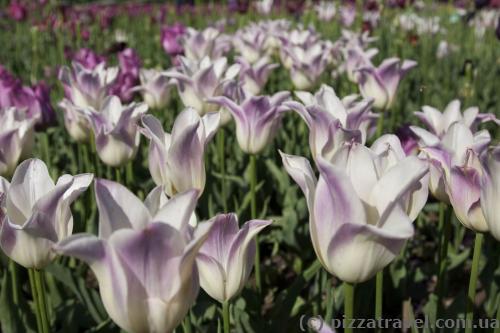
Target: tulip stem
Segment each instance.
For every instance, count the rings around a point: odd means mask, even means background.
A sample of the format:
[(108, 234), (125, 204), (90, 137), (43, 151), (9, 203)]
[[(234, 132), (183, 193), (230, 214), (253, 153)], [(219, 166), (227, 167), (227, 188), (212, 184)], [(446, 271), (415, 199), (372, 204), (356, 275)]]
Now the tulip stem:
[(115, 175), (116, 181), (117, 183), (121, 183), (122, 182), (121, 177), (122, 179), (121, 175), (121, 171), (120, 168), (116, 167), (115, 170)]
[(474, 312), (474, 302), (476, 294), (476, 290), (480, 259), (482, 246), (484, 235), (480, 232), (476, 233), (474, 247), (473, 258), (469, 284), (468, 293), (466, 312), (466, 328), (465, 333), (472, 333), (472, 323)]
[(226, 213), (228, 208), (227, 207), (226, 187), (225, 160), (225, 136), (224, 129), (220, 128), (217, 134), (217, 145), (219, 158), (221, 178), (221, 192), (222, 204), (224, 213)]
[(12, 281), (12, 295), (14, 304), (17, 305), (19, 304), (19, 284), (17, 271), (18, 271), (17, 265), (13, 260), (9, 260), (9, 268)]
[(229, 333), (230, 331), (230, 313), (229, 308), (230, 306), (229, 301), (224, 301), (222, 304), (223, 325), (223, 332), (225, 333)]
[(344, 282), (344, 314), (346, 326), (344, 332), (347, 333), (353, 333), (352, 325), (351, 325), (354, 315), (354, 285), (350, 283), (346, 282)]
[[(257, 185), (256, 155), (252, 154), (250, 156), (250, 183), (251, 205), (251, 218), (253, 219), (257, 218), (256, 207), (256, 183)], [(261, 293), (261, 283), (260, 260), (260, 254), (259, 239), (258, 234), (255, 238), (256, 247), (255, 254), (255, 273), (256, 287), (258, 292)]]
[(38, 311), (39, 307), (39, 300), (35, 282), (34, 275), (34, 270), (32, 269), (28, 269), (29, 280), (32, 293), (33, 301), (35, 303), (35, 307), (36, 309), (35, 313), (37, 324), (38, 332), (43, 332), (42, 322), (41, 319), (40, 312)]
[[(376, 278), (376, 288), (375, 309), (375, 319), (377, 320), (382, 319), (383, 301), (383, 289), (384, 271), (382, 270), (377, 273)], [(378, 328), (376, 332), (380, 332), (380, 328)]]
[[(327, 295), (326, 304), (326, 310), (325, 321), (326, 323), (330, 323), (332, 319), (333, 315), (334, 300), (333, 285), (333, 281), (327, 277), (326, 282), (327, 285), (326, 290)], [(327, 274), (325, 270), (323, 274)]]
[(34, 287), (32, 291), (36, 306), (37, 317), (39, 317), (40, 325), (39, 332), (46, 333), (50, 333), (48, 314), (47, 308), (45, 291), (43, 277), (43, 272), (36, 269), (30, 269), (32, 278), (32, 287)]
[(436, 318), (440, 318), (444, 310), (443, 307), (443, 299), (445, 291), (445, 281), (446, 277), (447, 265), (448, 247), (451, 229), (451, 221), (449, 221), (449, 216), (447, 207), (445, 203), (440, 203), (439, 210), (439, 238), (438, 263), (438, 270), (437, 293), (438, 300), (437, 301)]

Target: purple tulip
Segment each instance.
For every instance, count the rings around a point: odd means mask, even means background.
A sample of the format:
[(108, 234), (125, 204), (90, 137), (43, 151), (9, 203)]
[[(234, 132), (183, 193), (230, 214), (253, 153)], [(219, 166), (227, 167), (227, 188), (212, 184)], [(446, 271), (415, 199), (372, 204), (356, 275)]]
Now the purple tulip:
[(170, 95), (171, 89), (173, 84), (168, 76), (161, 72), (154, 69), (141, 69), (140, 74), (140, 85), (134, 88), (135, 91), (141, 91), (144, 101), (150, 108), (155, 109), (160, 109), (166, 106), (170, 99)]
[(377, 68), (371, 66), (360, 68), (359, 71), (358, 81), (361, 92), (365, 98), (374, 98), (374, 107), (384, 110), (390, 109), (394, 101), (399, 83), (409, 70), (417, 66), (417, 62), (410, 60), (406, 60), (402, 61), (397, 58), (391, 58), (383, 61), (381, 65)]
[(73, 63), (73, 68), (63, 67), (59, 74), (59, 78), (63, 84), (66, 97), (59, 104), (64, 113), (64, 120), (66, 129), (72, 138), (78, 142), (84, 142), (89, 139), (90, 131), (90, 125), (86, 119), (79, 110), (90, 108), (97, 110), (101, 109), (112, 85), (116, 79), (118, 72), (117, 68), (104, 69), (104, 63), (99, 64), (92, 70), (87, 69), (78, 63)]
[(475, 231), (482, 232), (489, 230), (480, 206), (481, 178), (483, 172), (479, 158), (480, 154), (486, 149), (491, 139), (487, 131), (480, 131), (474, 135), (466, 125), (460, 122), (455, 122), (450, 127), (438, 145), (421, 148), (424, 156), (428, 158), (431, 166), (430, 188), (432, 193), (443, 202), (450, 202), (459, 221), (466, 227)]
[(276, 64), (270, 64), (268, 58), (262, 58), (252, 65), (245, 60), (241, 58), (237, 60), (241, 67), (239, 77), (243, 87), (244, 91), (252, 95), (258, 95), (262, 90), (266, 84), (272, 71), (280, 65)]
[(316, 160), (321, 175), (317, 180), (307, 159), (297, 156), (282, 154), (283, 163), (290, 176), (298, 183), (305, 195), (309, 209), (310, 232), (314, 249), (319, 260), (327, 271), (345, 281), (351, 283), (357, 283), (367, 281), (386, 266), (396, 257), (406, 241), (414, 232), (409, 212), (414, 215), (417, 210), (412, 207), (410, 198), (427, 172), (426, 163), (413, 156), (404, 158), (379, 170), (376, 162), (381, 156), (368, 148), (356, 143), (343, 146), (335, 156), (333, 164), (322, 159)]
[(268, 146), (275, 136), (281, 124), (282, 114), (284, 110), (282, 103), (290, 97), (290, 92), (279, 92), (272, 96), (252, 96), (246, 99), (239, 105), (225, 96), (215, 97), (209, 100), (211, 102), (226, 108), (232, 115), (236, 124), (236, 132), (237, 140), (241, 149), (245, 152), (251, 154), (256, 154), (260, 152), (267, 146)]
[(123, 105), (117, 96), (108, 96), (104, 102), (103, 108), (99, 110), (87, 109), (81, 111), (88, 119), (94, 134), (97, 153), (100, 158), (105, 164), (115, 167), (121, 166), (132, 160), (136, 155), (140, 141), (140, 134), (138, 130), (137, 122), (148, 109), (147, 105), (143, 103), (137, 104), (133, 103), (128, 105)]
[(231, 40), (226, 36), (221, 34), (219, 30), (209, 27), (199, 31), (191, 28), (187, 28), (186, 33), (182, 40), (182, 45), (184, 49), (185, 58), (195, 61), (200, 61), (204, 58), (207, 57), (215, 61), (215, 60), (220, 58), (231, 49)]
[(326, 22), (327, 22), (331, 21), (334, 17), (336, 13), (336, 8), (335, 3), (330, 2), (326, 1), (322, 1), (320, 2), (314, 6), (314, 10), (315, 10), (319, 20)]
[(194, 190), (187, 191), (172, 198), (157, 211), (153, 211), (126, 188), (114, 182), (100, 179), (95, 181), (95, 190), (99, 216), (99, 237), (89, 234), (75, 235), (57, 245), (56, 250), (62, 254), (75, 257), (89, 264), (97, 279), (102, 300), (105, 308), (112, 320), (122, 329), (132, 333), (155, 332), (171, 332), (182, 320), (195, 300), (199, 289), (199, 281), (196, 269), (196, 255), (208, 235), (211, 225), (203, 222), (193, 231), (189, 223), (195, 207), (198, 193)]
[(268, 32), (262, 29), (255, 25), (251, 25), (247, 28), (238, 30), (233, 39), (233, 43), (235, 50), (239, 53), (241, 57), (245, 59), (248, 63), (253, 64), (263, 58), (269, 56), (268, 38), (269, 40)]
[(16, 21), (23, 21), (26, 19), (27, 15), (27, 10), (26, 6), (19, 2), (15, 0), (11, 0), (11, 1), (8, 7), (8, 13), (11, 18)]
[(36, 120), (27, 116), (25, 111), (13, 107), (5, 109), (0, 109), (0, 176), (11, 176), (20, 160), (28, 157), (31, 155), (34, 144), (34, 127)]
[(187, 108), (175, 120), (171, 134), (164, 132), (160, 121), (152, 116), (144, 116), (142, 120), (143, 127), (142, 132), (150, 141), (148, 159), (150, 172), (155, 184), (163, 186), (167, 195), (171, 196), (189, 189), (197, 189), (201, 195), (205, 186), (206, 177), (205, 172), (204, 152), (208, 143), (217, 132), (221, 116), (217, 113), (211, 113), (200, 117), (194, 109)]
[(71, 235), (73, 227), (73, 219), (70, 208), (71, 203), (89, 186), (93, 178), (92, 174), (84, 174), (75, 176), (64, 175), (59, 178), (56, 184), (52, 181), (46, 166), (40, 159), (31, 159), (25, 161), (18, 166), (10, 184), (2, 177), (0, 190), (5, 196), (5, 202), (6, 218), (1, 222), (0, 237), (0, 246), (6, 255), (19, 264), (27, 268), (42, 269), (53, 260), (56, 255), (52, 248), (58, 242), (65, 239)]
[(208, 103), (207, 100), (215, 96), (224, 95), (225, 86), (233, 80), (238, 74), (241, 66), (237, 64), (227, 67), (227, 58), (220, 58), (212, 62), (208, 57), (199, 62), (194, 62), (186, 58), (181, 58), (181, 68), (176, 71), (170, 71), (164, 72), (167, 76), (173, 78), (184, 106), (193, 108), (198, 111), (200, 115), (204, 115), (210, 112), (214, 112), (218, 109), (217, 105)]
[(289, 62), (291, 79), (295, 87), (300, 90), (306, 90), (312, 88), (317, 82), (320, 76), (324, 73), (327, 66), (331, 60), (331, 45), (325, 42), (319, 42), (306, 48), (302, 48), (297, 46), (283, 46), (282, 51), (289, 57), (285, 60)]
[(360, 74), (357, 71), (361, 68), (373, 66), (371, 62), (371, 58), (372, 58), (378, 53), (378, 49), (371, 49), (364, 51), (359, 45), (354, 47), (344, 49), (345, 68), (349, 80), (354, 83), (358, 83), (358, 78), (356, 77)]
[(76, 52), (72, 57), (73, 61), (77, 62), (87, 69), (92, 70), (98, 65), (102, 63), (105, 63), (106, 61), (104, 57), (96, 54), (95, 52), (90, 49), (86, 48), (82, 48)]
[(161, 40), (162, 46), (166, 53), (172, 57), (175, 57), (183, 53), (183, 48), (180, 43), (180, 38), (185, 34), (186, 30), (185, 26), (180, 23), (176, 23), (175, 25), (163, 27), (161, 30)]
[(34, 93), (39, 104), (41, 109), (41, 117), (37, 124), (42, 128), (46, 128), (55, 125), (57, 121), (55, 112), (52, 106), (51, 102), (50, 93), (50, 89), (45, 82), (41, 81), (33, 87)]
[(118, 76), (114, 84), (111, 86), (110, 93), (119, 97), (124, 102), (129, 102), (133, 99), (135, 90), (131, 89), (136, 86), (139, 82), (139, 74), (141, 65), (141, 61), (139, 57), (135, 51), (131, 48), (127, 48), (118, 54), (119, 66), (119, 71)]
[(491, 151), (483, 155), (482, 161), (483, 171), (483, 175), (481, 179), (481, 190), (480, 194), (481, 208), (487, 224), (492, 235), (498, 240), (500, 240), (500, 205), (498, 204), (500, 201), (500, 146), (496, 145)]
[(310, 148), (312, 155), (315, 159), (320, 156), (329, 161), (339, 148), (343, 146), (345, 142), (355, 141), (364, 143), (371, 132), (377, 116), (370, 112), (371, 104), (370, 100), (357, 101), (356, 97), (350, 96), (341, 101), (337, 96), (332, 87), (326, 85), (322, 85), (319, 91), (314, 95), (308, 92), (296, 92), (297, 97), (301, 100), (303, 104), (296, 102), (285, 102), (285, 106), (295, 111), (303, 118), (310, 130), (309, 139)]
[(345, 27), (349, 27), (354, 23), (356, 16), (356, 9), (354, 5), (345, 5), (340, 8), (340, 16), (341, 24)]
[(211, 220), (212, 228), (197, 257), (197, 264), (199, 272), (201, 287), (213, 298), (222, 303), (228, 301), (241, 292), (251, 272), (254, 263), (255, 251), (255, 244), (254, 239), (256, 235), (272, 222), (264, 220), (252, 220), (245, 223), (240, 230), (236, 214), (221, 214), (216, 216)]
[(453, 123), (460, 122), (474, 131), (479, 123), (483, 123), (489, 121), (493, 121), (500, 125), (500, 121), (496, 118), (494, 114), (488, 113), (479, 113), (479, 109), (476, 107), (470, 107), (463, 111), (463, 114), (460, 110), (461, 106), (460, 100), (452, 100), (446, 107), (443, 112), (441, 112), (435, 108), (430, 106), (423, 106), (421, 112), (415, 112), (415, 116), (426, 126), (428, 130), (413, 126), (411, 128), (421, 139), (424, 145), (428, 146), (432, 146), (440, 141)]

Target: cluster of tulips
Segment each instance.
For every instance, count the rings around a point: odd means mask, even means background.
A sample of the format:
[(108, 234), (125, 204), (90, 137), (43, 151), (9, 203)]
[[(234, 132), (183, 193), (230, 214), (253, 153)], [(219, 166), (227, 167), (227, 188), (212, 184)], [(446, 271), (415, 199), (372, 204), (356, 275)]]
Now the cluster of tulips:
[[(82, 146), (90, 145), (102, 162), (112, 169), (127, 166), (136, 156), (142, 135), (149, 141), (148, 164), (151, 177), (156, 186), (143, 200), (120, 183), (89, 174), (63, 175), (54, 182), (44, 161), (31, 157), (35, 125), (41, 122), (42, 113), (6, 100), (0, 112), (0, 247), (9, 258), (29, 270), (40, 333), (50, 331), (41, 272), (59, 256), (70, 256), (86, 262), (96, 276), (105, 310), (117, 325), (130, 333), (171, 332), (181, 323), (198, 295), (199, 287), (222, 305), (224, 333), (230, 332), (230, 301), (243, 290), (255, 264), (256, 289), (261, 289), (259, 235), (273, 221), (257, 219), (256, 157), (271, 143), (287, 113), (296, 112), (308, 126), (311, 159), (280, 152), (284, 168), (303, 191), (309, 212), (309, 231), (315, 253), (325, 270), (345, 282), (345, 316), (352, 319), (354, 285), (377, 276), (377, 318), (382, 314), (382, 272), (400, 252), (406, 241), (414, 235), (413, 223), (426, 203), (429, 192), (442, 203), (451, 205), (460, 223), (477, 233), (474, 251), (481, 251), (483, 233), (489, 232), (500, 241), (500, 147), (489, 147), (491, 138), (487, 130), (478, 130), (478, 124), (490, 121), (500, 124), (494, 114), (484, 114), (474, 107), (462, 111), (459, 100), (452, 101), (443, 112), (427, 105), (415, 114), (425, 127), (410, 126), (410, 135), (401, 140), (397, 135), (383, 133), (392, 110), (399, 85), (405, 74), (417, 65), (416, 61), (388, 58), (376, 67), (371, 60), (378, 50), (369, 47), (374, 37), (347, 31), (335, 43), (324, 39), (312, 28), (293, 27), (289, 20), (272, 20), (249, 24), (230, 36), (213, 27), (202, 30), (174, 26), (162, 31), (162, 45), (171, 56), (174, 66), (166, 70), (137, 68), (132, 51), (127, 52), (116, 69), (88, 50), (69, 67), (62, 67), (58, 75), (66, 96), (59, 103), (68, 135)], [(206, 183), (205, 152), (213, 137), (227, 131), (227, 123), (234, 121), (239, 148), (250, 156), (251, 220), (241, 225), (235, 213), (224, 212), (199, 223), (195, 210)], [(99, 216), (98, 235), (73, 232), (72, 203), (93, 184)], [(170, 103), (172, 89), (176, 89), (185, 108), (176, 118), (169, 133), (149, 110), (161, 110)], [(285, 91), (261, 96), (272, 71), (281, 65), (288, 70), (295, 94)], [(348, 80), (359, 87), (360, 94), (339, 98), (332, 87), (321, 83), (328, 71), (337, 80)], [(472, 270), (470, 296), (474, 296), (478, 270)], [(229, 52), (238, 55), (231, 64)], [(467, 315), (471, 318), (473, 312), (468, 303)]]

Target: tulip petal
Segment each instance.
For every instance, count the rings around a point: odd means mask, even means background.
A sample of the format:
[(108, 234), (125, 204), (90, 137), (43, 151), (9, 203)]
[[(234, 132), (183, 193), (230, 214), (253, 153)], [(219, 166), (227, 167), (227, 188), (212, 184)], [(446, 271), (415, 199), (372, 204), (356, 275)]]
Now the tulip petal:
[(145, 205), (133, 194), (126, 188), (120, 184), (108, 180), (100, 179), (96, 179), (95, 184), (95, 189), (97, 205), (99, 210), (99, 237), (107, 240), (114, 231), (124, 228), (143, 229), (151, 220), (151, 216)]
[(17, 225), (22, 225), (28, 220), (32, 213), (32, 208), (38, 200), (54, 188), (55, 185), (50, 176), (46, 166), (41, 160), (35, 159), (31, 159), (23, 162), (18, 166), (13, 176), (6, 202), (7, 214), (10, 220)]
[(488, 154), (483, 162), (484, 172), (481, 182), (481, 195), (480, 193), (481, 208), (492, 235), (498, 240), (500, 240), (500, 160), (500, 148), (496, 147), (490, 154)]

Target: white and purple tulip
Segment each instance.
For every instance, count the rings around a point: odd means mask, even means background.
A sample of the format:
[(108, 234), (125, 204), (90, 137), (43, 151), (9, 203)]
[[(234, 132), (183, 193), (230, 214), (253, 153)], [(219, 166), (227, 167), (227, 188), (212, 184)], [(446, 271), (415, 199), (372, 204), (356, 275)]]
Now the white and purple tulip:
[(117, 96), (110, 96), (105, 99), (102, 109), (96, 110), (90, 108), (84, 109), (82, 112), (88, 120), (90, 124), (95, 138), (96, 150), (99, 157), (105, 164), (115, 167), (121, 166), (132, 160), (136, 156), (140, 141), (140, 135), (137, 122), (148, 110), (148, 106), (143, 103), (132, 103), (128, 105), (123, 105)]
[(392, 106), (394, 102), (399, 84), (402, 79), (408, 72), (408, 71), (417, 66), (417, 62), (410, 60), (404, 60), (402, 61), (398, 58), (390, 58), (383, 61), (378, 68), (371, 66), (363, 67), (358, 69), (359, 74), (356, 79), (357, 79), (361, 93), (366, 98), (374, 98), (374, 107), (383, 110), (389, 110)]
[(201, 248), (197, 257), (197, 263), (200, 279), (200, 285), (211, 297), (222, 303), (231, 299), (240, 293), (249, 277), (254, 263), (255, 251), (255, 236), (272, 222), (268, 220), (252, 220), (245, 223), (240, 230), (237, 216), (232, 213), (230, 214), (221, 214), (211, 219), (212, 228), (207, 239)]
[(381, 157), (368, 148), (356, 143), (346, 145), (338, 151), (333, 160), (333, 164), (323, 159), (316, 160), (321, 175), (318, 181), (307, 159), (297, 156), (282, 154), (283, 162), (286, 170), (301, 188), (305, 195), (309, 209), (310, 230), (313, 246), (319, 260), (327, 271), (345, 281), (351, 283), (357, 283), (367, 281), (392, 261), (398, 254), (407, 239), (414, 235), (412, 219), (417, 209), (407, 202), (415, 190), (419, 188), (419, 183), (429, 170), (426, 163), (413, 156), (407, 157), (382, 170), (377, 170), (377, 160)]
[(0, 234), (0, 246), (6, 255), (19, 264), (27, 268), (42, 269), (52, 261), (56, 255), (53, 250), (53, 246), (58, 242), (64, 240), (72, 234), (73, 226), (73, 219), (70, 208), (71, 203), (84, 191), (88, 188), (94, 176), (90, 174), (84, 174), (73, 176), (67, 174), (60, 177), (55, 185), (52, 180), (46, 166), (41, 160), (31, 159), (23, 162), (17, 168), (10, 184), (4, 179), (0, 177), (0, 192), (3, 192), (5, 203), (5, 218), (1, 221)]
[(143, 127), (141, 131), (150, 141), (148, 162), (151, 175), (155, 184), (163, 186), (167, 195), (171, 196), (189, 189), (197, 189), (201, 195), (205, 186), (206, 177), (205, 170), (204, 153), (208, 143), (216, 133), (220, 123), (220, 113), (211, 113), (202, 117), (193, 109), (189, 108), (180, 113), (174, 123), (171, 134), (165, 133), (159, 120), (150, 115), (143, 117), (142, 122)]
[(224, 96), (216, 97), (209, 100), (214, 103), (226, 108), (232, 115), (235, 121), (237, 140), (241, 149), (245, 152), (251, 154), (256, 154), (262, 151), (274, 138), (281, 124), (282, 113), (287, 110), (282, 104), (290, 97), (290, 93), (285, 91), (276, 93), (272, 96), (252, 96), (247, 98), (239, 104)]
[(358, 101), (356, 96), (348, 96), (341, 101), (337, 96), (332, 87), (326, 85), (322, 85), (318, 92), (313, 95), (308, 92), (300, 91), (296, 92), (296, 96), (301, 100), (303, 104), (296, 102), (285, 102), (285, 106), (295, 111), (303, 118), (310, 130), (309, 139), (310, 148), (313, 158), (321, 156), (325, 159), (330, 160), (339, 148), (346, 142), (354, 141), (364, 143), (367, 137), (372, 133), (377, 116), (370, 111), (372, 100), (366, 100)]
[(28, 157), (31, 155), (34, 144), (34, 127), (37, 121), (36, 117), (32, 119), (27, 118), (27, 113), (23, 110), (19, 110), (16, 108), (13, 107), (5, 109), (0, 109), (0, 176), (11, 176), (20, 160)]
[(196, 266), (196, 256), (210, 229), (210, 223), (202, 223), (193, 231), (189, 223), (195, 208), (198, 194), (196, 190), (191, 190), (173, 197), (157, 211), (153, 211), (126, 188), (119, 184), (98, 178), (95, 183), (96, 200), (99, 212), (99, 236), (88, 234), (75, 235), (58, 244), (55, 250), (61, 254), (75, 257), (88, 263), (98, 280), (100, 293), (104, 306), (112, 320), (121, 328), (132, 333), (155, 332), (172, 332), (180, 323), (194, 302), (199, 290), (199, 282)]

